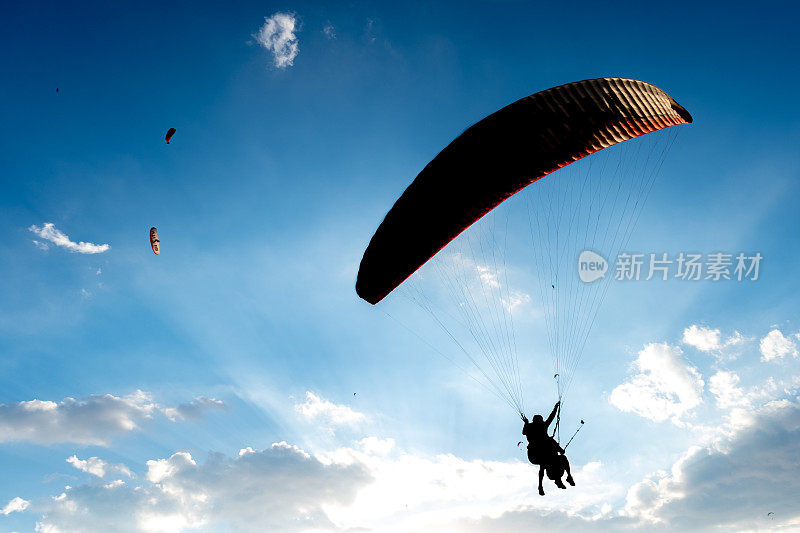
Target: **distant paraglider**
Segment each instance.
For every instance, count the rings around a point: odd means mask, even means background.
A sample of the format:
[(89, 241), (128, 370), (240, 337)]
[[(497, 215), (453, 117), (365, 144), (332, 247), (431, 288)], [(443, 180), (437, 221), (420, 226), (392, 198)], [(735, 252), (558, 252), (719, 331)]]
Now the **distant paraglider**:
[(170, 144), (170, 141), (173, 135), (175, 134), (176, 130), (175, 128), (169, 128), (165, 136), (165, 140), (166, 144)]
[(160, 255), (160, 243), (158, 235), (157, 228), (153, 226), (150, 230), (150, 241), (151, 247), (153, 251), (156, 255)]
[(56, 90), (57, 94), (59, 92), (59, 88), (57, 86)]

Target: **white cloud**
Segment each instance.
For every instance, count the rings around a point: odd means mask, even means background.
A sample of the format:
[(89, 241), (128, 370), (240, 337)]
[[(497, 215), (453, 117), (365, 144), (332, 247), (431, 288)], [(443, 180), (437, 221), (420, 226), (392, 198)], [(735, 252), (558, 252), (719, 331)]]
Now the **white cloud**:
[[(111, 247), (107, 244), (103, 244), (99, 245), (82, 241), (77, 243), (70, 240), (68, 236), (56, 228), (53, 223), (45, 223), (41, 228), (35, 225), (31, 225), (28, 229), (35, 234), (59, 247), (63, 247), (73, 252), (85, 254), (94, 254), (106, 252)], [(34, 239), (34, 244), (41, 249), (46, 250), (48, 245)]]
[(97, 457), (91, 457), (85, 460), (81, 460), (75, 455), (74, 455), (65, 460), (79, 470), (100, 478), (105, 477), (107, 473), (112, 472), (120, 473), (130, 477), (132, 472), (123, 464), (111, 464)]
[(357, 442), (357, 447), (370, 455), (387, 456), (395, 447), (395, 441), (391, 438), (382, 439), (377, 437), (372, 436), (370, 437), (366, 437)]
[(328, 23), (329, 24), (326, 24), (322, 31), (325, 36), (329, 39), (336, 39), (336, 35), (334, 26), (332, 24)]
[(702, 377), (696, 368), (688, 364), (682, 356), (682, 350), (678, 347), (666, 343), (645, 345), (632, 365), (639, 372), (614, 389), (610, 396), (610, 402), (619, 409), (626, 412), (632, 412), (654, 421), (663, 421), (671, 418), (673, 422), (680, 424), (681, 416), (701, 403), (704, 384)]
[(366, 420), (365, 414), (352, 410), (349, 406), (336, 404), (324, 399), (309, 391), (306, 391), (306, 400), (304, 403), (295, 405), (295, 411), (310, 421), (318, 420), (322, 420), (334, 425), (352, 425)]
[(713, 329), (705, 326), (692, 325), (684, 330), (682, 340), (683, 343), (694, 347), (703, 352), (713, 354), (718, 360), (722, 360), (724, 355), (728, 355), (725, 359), (731, 360), (736, 358), (737, 354), (728, 349), (741, 345), (747, 341), (754, 340), (743, 336), (739, 331), (734, 331), (732, 335), (723, 341), (720, 329)]
[(735, 346), (739, 345), (750, 340), (755, 340), (746, 336), (742, 335), (739, 331), (735, 331), (724, 343), (724, 347)]
[(6, 516), (14, 512), (20, 512), (26, 510), (31, 503), (19, 497), (15, 497), (7, 503), (5, 507), (0, 511), (0, 515), (1, 514)]
[[(154, 402), (148, 393), (138, 391), (130, 395), (118, 397), (110, 394), (89, 396), (83, 399), (66, 398), (60, 402), (46, 401), (36, 399), (10, 404), (0, 404), (0, 442), (15, 441), (23, 441), (38, 444), (49, 444), (67, 442), (89, 445), (108, 445), (114, 437), (139, 429), (140, 425), (158, 413), (187, 411), (181, 408), (163, 408)], [(204, 407), (201, 403), (187, 410), (191, 413)]]
[(278, 12), (271, 16), (265, 18), (265, 22), (254, 37), (261, 46), (272, 53), (275, 66), (279, 68), (285, 68), (293, 65), (293, 62), (299, 51), (298, 39), (295, 33), (297, 22), (294, 14)]
[(735, 372), (729, 371), (719, 371), (709, 379), (709, 391), (716, 396), (716, 403), (719, 408), (724, 409), (728, 409), (734, 407), (748, 407), (750, 403), (746, 395), (738, 385), (740, 378)]
[(798, 351), (797, 344), (789, 337), (784, 336), (782, 332), (778, 329), (774, 329), (760, 340), (760, 351), (762, 355), (762, 361), (769, 361), (777, 359), (781, 359), (788, 355), (794, 357), (798, 357)]
[(692, 325), (684, 330), (682, 342), (689, 345), (693, 346), (701, 351), (707, 352), (720, 349), (722, 345), (720, 339), (721, 333), (719, 329), (713, 329), (703, 326)]

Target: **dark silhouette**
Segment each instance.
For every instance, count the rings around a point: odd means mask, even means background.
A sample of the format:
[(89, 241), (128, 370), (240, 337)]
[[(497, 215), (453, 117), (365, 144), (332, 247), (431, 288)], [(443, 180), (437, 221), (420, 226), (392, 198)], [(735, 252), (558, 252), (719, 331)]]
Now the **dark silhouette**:
[(466, 229), (498, 205), (537, 180), (562, 167), (602, 149), (657, 130), (692, 122), (692, 116), (660, 88), (642, 81), (620, 78), (598, 78), (571, 83), (542, 91), (521, 99), (484, 118), (464, 131), (425, 166), (385, 216), (369, 243), (361, 261), (356, 283), (356, 294), (374, 306)]
[(548, 434), (548, 429), (559, 409), (561, 402), (557, 402), (546, 421), (537, 413), (530, 422), (523, 414), (524, 426), (522, 432), (528, 440), (527, 452), (529, 461), (535, 465), (539, 465), (538, 490), (540, 495), (545, 495), (542, 483), (545, 472), (549, 479), (553, 480), (556, 486), (562, 489), (567, 489), (561, 480), (563, 474), (567, 474), (566, 480), (570, 485), (575, 486), (570, 470), (570, 466), (564, 450), (553, 437)]

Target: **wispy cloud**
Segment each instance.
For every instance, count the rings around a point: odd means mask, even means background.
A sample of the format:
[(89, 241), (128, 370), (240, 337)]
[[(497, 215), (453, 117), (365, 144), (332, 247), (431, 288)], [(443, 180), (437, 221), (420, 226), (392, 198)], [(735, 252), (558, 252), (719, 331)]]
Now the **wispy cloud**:
[(329, 39), (336, 39), (335, 27), (330, 23), (329, 23), (324, 26), (324, 27), (322, 31), (325, 36)]
[(201, 419), (204, 413), (210, 410), (221, 410), (226, 408), (225, 404), (221, 401), (213, 398), (199, 397), (189, 403), (180, 404), (176, 407), (170, 407), (164, 408), (164, 413), (166, 417), (172, 421), (192, 419)]
[[(85, 254), (96, 254), (105, 252), (111, 248), (108, 244), (95, 244), (87, 242), (74, 242), (64, 233), (56, 228), (53, 223), (48, 222), (41, 227), (32, 224), (28, 229), (41, 238), (56, 246), (65, 248), (73, 252)], [(50, 245), (34, 239), (33, 243), (39, 248), (46, 251)]]
[(294, 14), (277, 12), (270, 17), (265, 17), (265, 22), (254, 36), (256, 40), (263, 48), (272, 53), (275, 67), (280, 68), (286, 68), (293, 65), (293, 62), (299, 51), (298, 39), (295, 33), (297, 26), (297, 21)]

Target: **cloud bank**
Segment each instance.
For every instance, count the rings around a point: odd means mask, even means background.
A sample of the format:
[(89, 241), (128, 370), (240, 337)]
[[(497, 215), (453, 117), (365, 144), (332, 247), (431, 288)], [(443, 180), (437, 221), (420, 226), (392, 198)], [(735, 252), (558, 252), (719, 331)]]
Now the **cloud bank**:
[(354, 464), (324, 463), (295, 446), (280, 442), (262, 451), (245, 450), (234, 458), (214, 453), (202, 464), (186, 452), (178, 452), (168, 458), (147, 461), (147, 469), (143, 479), (136, 483), (93, 483), (66, 489), (62, 494), (36, 506), (36, 511), (44, 514), (37, 525), (37, 531), (131, 532), (148, 531), (176, 532), (209, 526), (220, 526), (226, 529), (243, 532), (325, 530), (334, 529), (326, 511), (328, 505), (346, 505), (351, 504), (359, 488), (370, 481), (370, 476), (364, 465)]
[[(428, 455), (401, 449), (393, 438), (372, 434), (312, 452), (282, 441), (260, 451), (248, 446), (232, 456), (212, 452), (204, 462), (186, 451), (144, 462), (142, 474), (131, 474), (125, 465), (112, 465), (97, 457), (67, 459), (87, 480), (55, 497), (24, 507), (39, 515), (38, 531), (184, 531), (199, 530), (267, 531), (379, 531), (383, 533), (427, 531), (482, 533), (537, 530), (560, 531), (738, 531), (771, 529), (800, 530), (800, 460), (796, 443), (800, 441), (800, 379), (790, 375), (753, 382), (746, 387), (735, 370), (716, 368), (707, 381), (710, 400), (702, 413), (714, 415), (704, 420), (711, 432), (689, 446), (678, 448), (662, 469), (620, 481), (619, 472), (596, 460), (572, 466), (578, 485), (565, 492), (550, 488), (545, 499), (536, 494), (535, 470), (523, 458), (501, 461), (462, 458), (451, 454)], [(650, 343), (639, 352), (631, 370), (635, 373), (616, 389), (629, 396), (621, 405), (653, 421), (679, 417), (701, 401), (705, 382), (678, 347), (663, 343)], [(353, 429), (369, 430), (372, 417), (308, 391), (304, 402), (294, 405), (295, 414), (315, 423), (323, 420)], [(666, 409), (668, 416), (655, 416), (656, 408)], [(104, 479), (118, 473), (127, 479)], [(120, 524), (118, 516), (132, 517)]]

